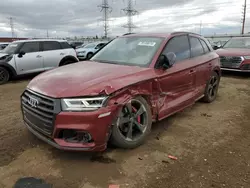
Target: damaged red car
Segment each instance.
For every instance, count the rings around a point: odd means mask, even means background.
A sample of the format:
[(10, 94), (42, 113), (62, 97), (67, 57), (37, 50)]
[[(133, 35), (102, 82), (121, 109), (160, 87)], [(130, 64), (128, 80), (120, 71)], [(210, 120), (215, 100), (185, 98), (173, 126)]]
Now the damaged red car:
[(168, 34), (132, 34), (116, 38), (95, 54), (90, 60), (54, 69), (39, 75), (30, 82), (21, 97), (21, 107), (25, 124), (29, 130), (39, 138), (58, 149), (81, 151), (100, 151), (105, 150), (109, 141), (116, 146), (123, 148), (134, 148), (142, 144), (150, 133), (152, 122), (161, 120), (193, 104), (200, 99), (208, 103), (215, 101), (221, 76), (219, 57), (214, 51), (206, 39), (199, 35), (186, 32), (176, 32)]

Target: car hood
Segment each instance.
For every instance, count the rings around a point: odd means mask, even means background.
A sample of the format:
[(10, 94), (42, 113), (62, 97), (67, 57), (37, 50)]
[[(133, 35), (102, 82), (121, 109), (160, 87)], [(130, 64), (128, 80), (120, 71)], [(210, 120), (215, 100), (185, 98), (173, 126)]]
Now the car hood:
[(70, 97), (85, 96), (94, 96), (104, 94), (108, 95), (118, 90), (130, 85), (146, 80), (151, 79), (155, 77), (155, 70), (151, 68), (145, 68), (134, 66), (129, 66), (101, 63), (90, 61), (86, 61), (57, 68), (43, 73), (34, 78), (29, 84), (27, 88), (44, 95), (56, 98)]
[(246, 49), (232, 48), (228, 48), (226, 49), (220, 49), (216, 50), (216, 53), (220, 56), (250, 56), (250, 49)]

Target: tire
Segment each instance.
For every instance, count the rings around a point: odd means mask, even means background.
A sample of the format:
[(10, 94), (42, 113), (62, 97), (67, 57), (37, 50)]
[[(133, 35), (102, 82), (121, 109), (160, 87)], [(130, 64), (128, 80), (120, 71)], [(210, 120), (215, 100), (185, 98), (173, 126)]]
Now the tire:
[(8, 82), (10, 78), (10, 74), (8, 70), (6, 68), (2, 67), (0, 67), (0, 85), (4, 84)]
[(87, 60), (89, 60), (93, 55), (93, 53), (88, 53), (86, 59)]
[(63, 66), (71, 64), (75, 62), (72, 60), (67, 60), (63, 61), (60, 65), (61, 66)]
[[(203, 99), (201, 100), (204, 102), (209, 103), (213, 102), (216, 98), (217, 97), (218, 89), (220, 81), (220, 77), (219, 76), (216, 72), (212, 72), (212, 73), (209, 80), (208, 81), (206, 85), (206, 86)], [(213, 91), (210, 90), (212, 89)]]
[[(131, 102), (123, 106), (118, 113), (119, 114), (114, 125), (112, 127), (112, 131), (110, 141), (111, 144), (124, 149), (132, 149), (137, 147), (144, 143), (144, 142), (151, 131), (152, 121), (152, 116), (150, 107), (147, 102), (143, 97), (136, 97), (131, 100)], [(129, 120), (129, 122), (124, 124), (120, 124), (120, 118), (124, 118), (126, 116), (124, 112), (128, 105), (131, 104), (132, 108), (132, 112), (135, 108), (137, 110), (136, 111), (131, 113), (134, 113), (134, 120)], [(131, 133), (131, 140), (128, 135), (126, 138), (125, 134), (127, 136), (129, 131), (125, 132), (123, 132), (122, 128), (129, 129), (126, 125), (130, 126), (130, 122), (132, 125), (132, 130), (133, 132), (138, 134), (135, 134)], [(135, 113), (139, 113), (139, 109), (141, 109), (142, 106), (143, 110), (143, 114), (136, 117)], [(136, 103), (143, 105), (139, 107), (135, 106)], [(134, 123), (132, 123), (136, 121), (140, 123), (139, 125)], [(130, 119), (128, 115), (127, 119)], [(141, 125), (143, 126), (138, 126)]]

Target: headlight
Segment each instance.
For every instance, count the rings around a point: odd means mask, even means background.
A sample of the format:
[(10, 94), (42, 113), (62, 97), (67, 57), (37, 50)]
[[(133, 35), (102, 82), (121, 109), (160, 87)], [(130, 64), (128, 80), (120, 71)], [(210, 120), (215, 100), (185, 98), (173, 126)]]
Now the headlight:
[(248, 59), (246, 60), (250, 59), (250, 56), (244, 56), (244, 59)]
[(93, 98), (80, 98), (62, 99), (61, 102), (62, 110), (65, 111), (90, 111), (97, 110), (99, 108), (103, 107), (104, 104), (107, 99), (107, 97), (95, 97)]
[(86, 51), (82, 51), (78, 52), (78, 54), (84, 54), (85, 52)]

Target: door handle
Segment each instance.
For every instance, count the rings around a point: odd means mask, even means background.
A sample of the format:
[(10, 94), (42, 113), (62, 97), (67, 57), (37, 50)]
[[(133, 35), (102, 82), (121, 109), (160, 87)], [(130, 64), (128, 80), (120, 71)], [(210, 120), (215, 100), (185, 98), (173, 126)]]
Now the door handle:
[(191, 71), (190, 69), (190, 74), (195, 72), (194, 71), (193, 68)]
[(60, 55), (65, 55), (65, 53), (60, 53)]
[(38, 55), (35, 57), (40, 58), (43, 56)]

